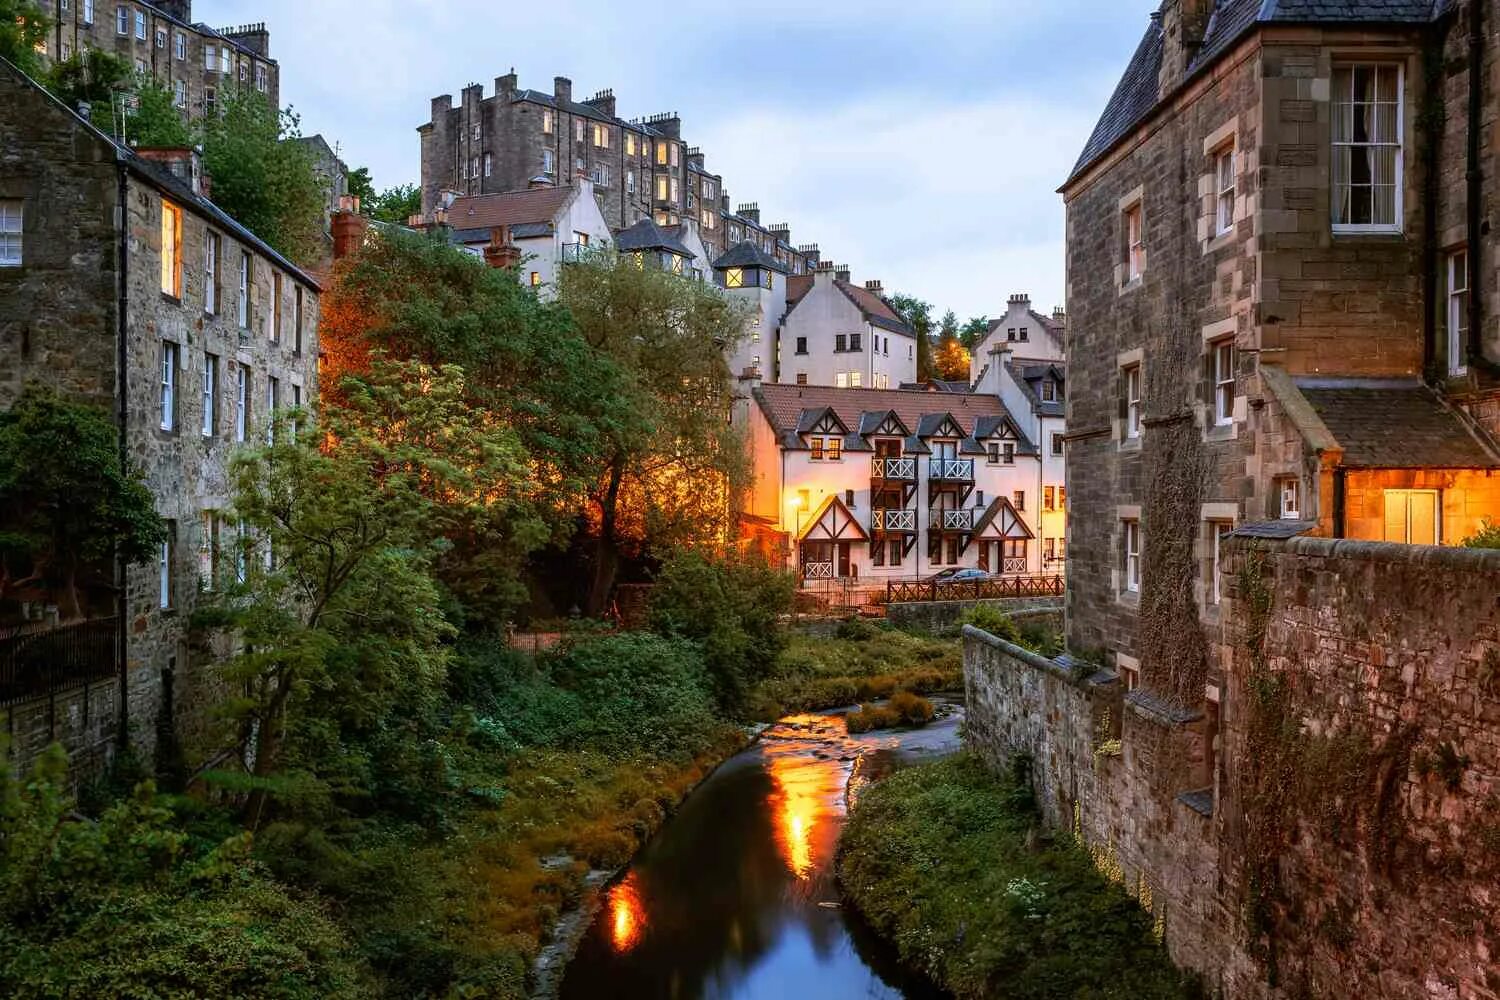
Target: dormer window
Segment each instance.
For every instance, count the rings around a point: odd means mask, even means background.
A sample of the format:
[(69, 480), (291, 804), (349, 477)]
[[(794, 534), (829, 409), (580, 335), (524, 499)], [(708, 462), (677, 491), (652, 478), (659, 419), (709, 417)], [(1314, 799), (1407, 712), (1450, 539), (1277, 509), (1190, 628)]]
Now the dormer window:
[(1041, 396), (1044, 402), (1055, 402), (1057, 397), (1056, 388), (1056, 383), (1051, 380), (1044, 380), (1041, 384)]

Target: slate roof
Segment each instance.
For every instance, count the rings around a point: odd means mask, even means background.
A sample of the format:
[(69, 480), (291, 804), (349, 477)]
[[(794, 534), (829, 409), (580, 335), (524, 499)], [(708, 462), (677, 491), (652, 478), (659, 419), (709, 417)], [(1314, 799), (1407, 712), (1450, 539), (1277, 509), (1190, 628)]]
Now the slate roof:
[(502, 225), (513, 227), (526, 224), (551, 224), (563, 207), (570, 201), (574, 194), (573, 187), (546, 187), (493, 194), (461, 197), (454, 200), (448, 211), (449, 225), (456, 230), (488, 230)]
[(631, 226), (616, 233), (615, 238), (616, 248), (623, 252), (663, 249), (675, 254), (691, 259), (695, 256), (674, 234), (659, 226), (650, 218), (643, 218)]
[[(1028, 400), (1034, 413), (1048, 417), (1065, 417), (1066, 367), (1059, 362), (1047, 362), (1043, 364), (1023, 364), (1012, 360), (1006, 365), (1015, 383)], [(1056, 401), (1043, 401), (1035, 383), (1050, 374), (1055, 377), (1061, 390)]]
[(788, 273), (788, 269), (782, 264), (766, 253), (757, 245), (748, 241), (743, 241), (732, 247), (714, 261), (712, 266), (716, 269), (722, 269), (742, 267), (755, 267), (776, 271), (783, 274)]
[(1277, 519), (1273, 520), (1253, 522), (1242, 524), (1227, 533), (1227, 537), (1255, 538), (1277, 540), (1284, 540), (1299, 536), (1317, 527), (1317, 522), (1312, 520)]
[[(832, 410), (845, 428), (866, 429), (865, 414), (878, 413), (881, 419), (893, 411), (904, 427), (916, 430), (905, 442), (908, 454), (927, 454), (921, 435), (932, 432), (944, 416), (951, 415), (966, 435), (962, 450), (968, 454), (983, 454), (978, 438), (989, 435), (1009, 414), (998, 397), (990, 394), (944, 395), (937, 397), (922, 391), (763, 384), (755, 389), (753, 395), (784, 448), (802, 449), (797, 433), (805, 433), (825, 411)], [(845, 451), (868, 451), (873, 449), (860, 433), (848, 433), (845, 442)], [(1012, 421), (1017, 437), (1017, 454), (1036, 455), (1035, 447)]]
[(1361, 468), (1500, 468), (1500, 455), (1433, 391), (1419, 383), (1379, 383), (1367, 380), (1298, 380), (1299, 389), (1343, 449), (1342, 466)]
[[(1427, 23), (1445, 12), (1451, 0), (1219, 0), (1206, 27), (1204, 38), (1183, 82), (1212, 64), (1257, 25), (1272, 23), (1313, 23), (1382, 25)], [(1165, 38), (1158, 18), (1153, 18), (1065, 184), (1070, 183), (1151, 115), (1161, 96), (1158, 92)]]

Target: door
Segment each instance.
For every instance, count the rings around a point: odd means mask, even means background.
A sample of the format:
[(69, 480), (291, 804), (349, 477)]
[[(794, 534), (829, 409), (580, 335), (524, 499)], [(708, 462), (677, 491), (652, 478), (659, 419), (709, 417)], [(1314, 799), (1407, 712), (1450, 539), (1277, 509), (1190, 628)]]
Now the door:
[(1386, 490), (1384, 494), (1385, 508), (1385, 541), (1410, 544), (1435, 545), (1441, 544), (1439, 493), (1435, 490)]
[(880, 439), (875, 442), (875, 457), (880, 458), (899, 458), (902, 454), (902, 443), (895, 439)]
[(837, 574), (839, 578), (846, 578), (851, 576), (850, 549), (850, 543), (846, 542), (841, 542), (837, 544)]

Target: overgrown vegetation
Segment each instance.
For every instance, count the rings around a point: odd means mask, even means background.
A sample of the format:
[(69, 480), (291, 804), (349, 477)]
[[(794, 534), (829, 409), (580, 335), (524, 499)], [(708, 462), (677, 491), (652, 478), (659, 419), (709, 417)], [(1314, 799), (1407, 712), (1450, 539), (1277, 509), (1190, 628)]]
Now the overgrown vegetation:
[(877, 626), (857, 619), (843, 625), (837, 638), (817, 638), (805, 635), (793, 635), (764, 682), (754, 691), (749, 710), (757, 719), (770, 720), (787, 713), (836, 708), (889, 698), (899, 690), (922, 695), (963, 688), (961, 648), (954, 640), (915, 636), (884, 625)]
[(903, 959), (961, 999), (1000, 996), (1019, 1000), (1073, 997), (1163, 1000), (1193, 996), (1195, 991), (1171, 966), (1152, 932), (1152, 917), (1096, 871), (1088, 854), (1072, 841), (1042, 835), (1028, 788), (993, 777), (975, 758), (963, 755), (942, 762), (903, 770), (863, 792), (841, 838), (838, 872), (845, 893), (878, 933), (892, 942)]
[(1500, 523), (1486, 517), (1478, 530), (1462, 542), (1463, 547), (1477, 548), (1500, 549)]
[(916, 728), (924, 726), (934, 718), (935, 710), (931, 702), (927, 699), (908, 691), (898, 689), (885, 705), (863, 704), (858, 711), (846, 715), (845, 719), (848, 732), (857, 734), (879, 729), (902, 727)]

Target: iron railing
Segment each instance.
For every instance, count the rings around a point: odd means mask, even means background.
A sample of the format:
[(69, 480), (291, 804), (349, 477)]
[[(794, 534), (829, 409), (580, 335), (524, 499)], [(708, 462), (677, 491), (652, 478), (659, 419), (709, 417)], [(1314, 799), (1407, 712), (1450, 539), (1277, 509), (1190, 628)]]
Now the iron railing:
[(104, 618), (37, 631), (18, 629), (0, 632), (0, 706), (10, 706), (29, 699), (57, 693), (115, 676), (118, 665), (118, 618)]
[(585, 264), (595, 262), (602, 254), (604, 249), (600, 246), (588, 245), (576, 242), (562, 245), (562, 263), (567, 264)]
[(974, 521), (974, 509), (929, 509), (929, 528), (945, 531), (971, 531)]
[(929, 464), (929, 480), (947, 482), (974, 482), (974, 461), (970, 459), (932, 459)]
[(916, 459), (908, 457), (902, 458), (887, 458), (872, 458), (871, 478), (875, 480), (906, 482), (915, 482), (917, 478), (917, 466)]
[(891, 581), (887, 583), (887, 603), (919, 603), (941, 601), (957, 601), (1057, 596), (1063, 596), (1065, 586), (1064, 577), (1057, 575), (1001, 577), (980, 580), (944, 581)]
[(917, 528), (916, 510), (894, 509), (875, 509), (872, 514), (872, 530), (876, 531), (897, 532), (915, 532)]

